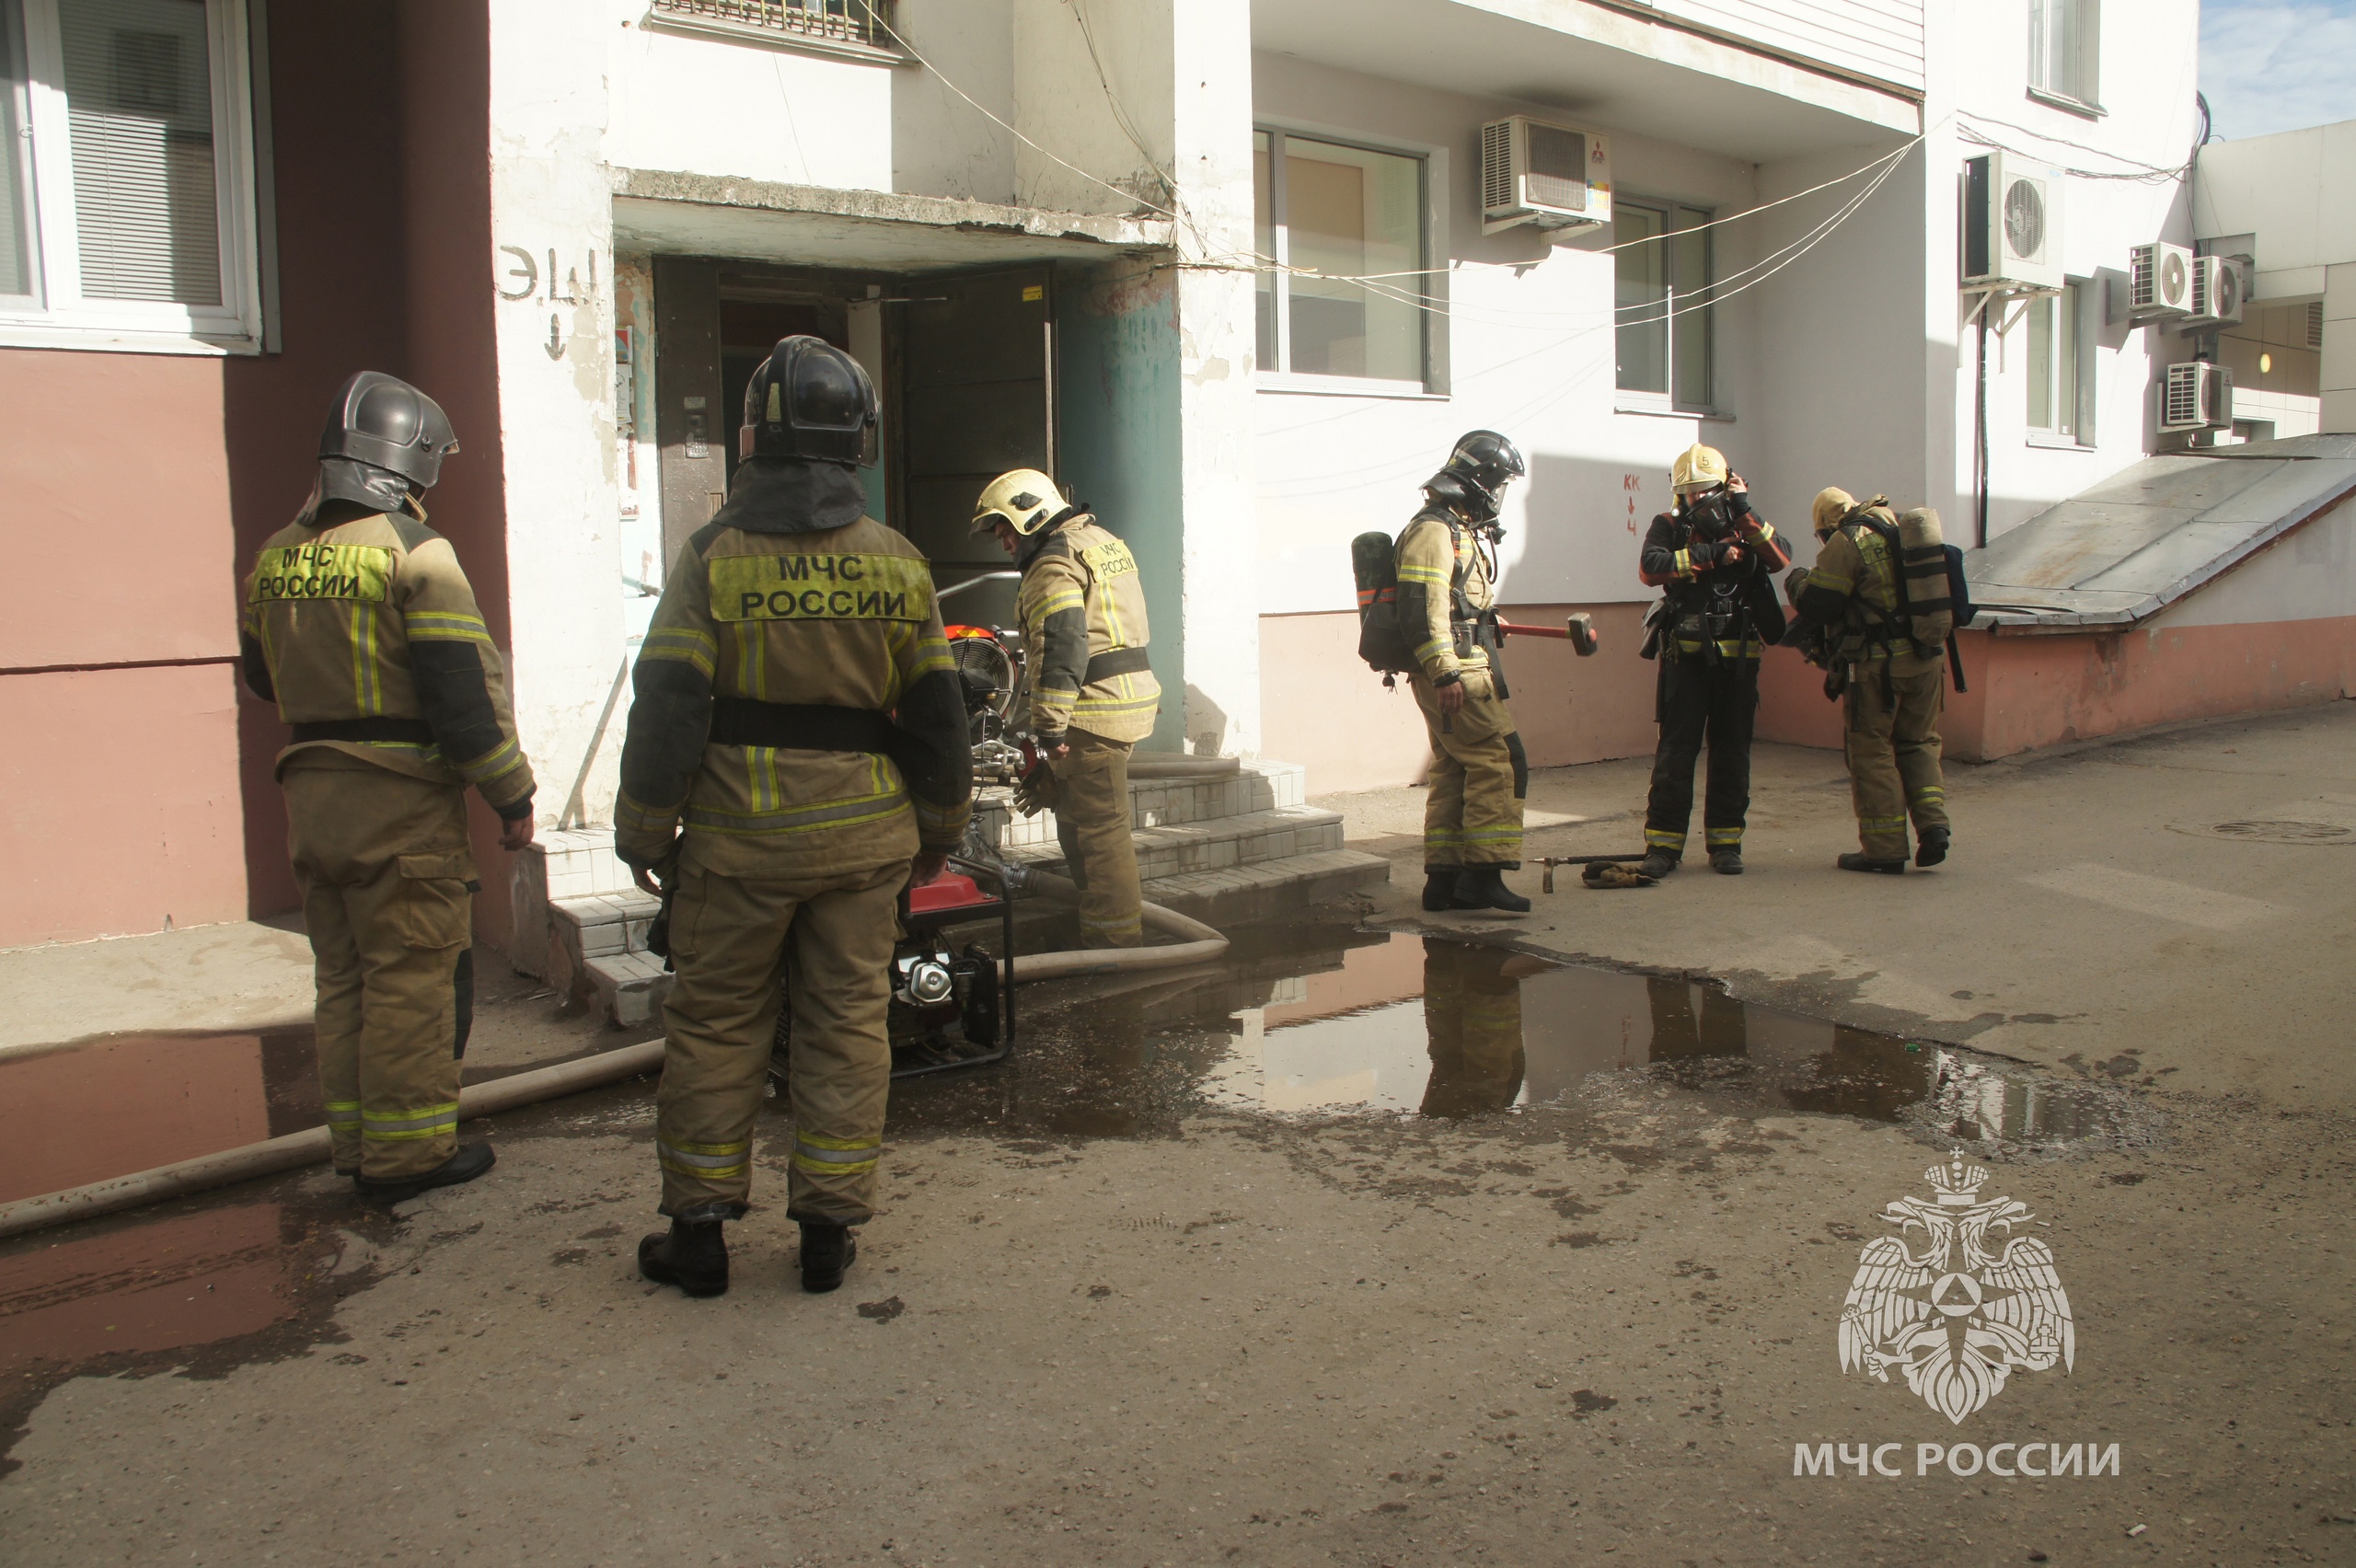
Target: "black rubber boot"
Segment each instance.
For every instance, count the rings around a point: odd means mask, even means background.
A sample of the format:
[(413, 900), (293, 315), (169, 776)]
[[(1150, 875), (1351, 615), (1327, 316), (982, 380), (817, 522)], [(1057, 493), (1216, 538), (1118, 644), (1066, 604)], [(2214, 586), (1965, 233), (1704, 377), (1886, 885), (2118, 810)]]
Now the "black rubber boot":
[(451, 1157), (432, 1170), (410, 1177), (387, 1180), (371, 1179), (364, 1174), (356, 1177), (360, 1194), (373, 1202), (393, 1205), (415, 1198), (429, 1190), (468, 1182), (490, 1171), (495, 1163), (495, 1155), (490, 1145), (461, 1145)]
[(1738, 847), (1727, 847), (1712, 850), (1709, 856), (1709, 866), (1712, 870), (1723, 875), (1741, 875), (1745, 869), (1741, 850)]
[(1530, 900), (1512, 892), (1503, 882), (1503, 868), (1496, 866), (1468, 867), (1456, 877), (1453, 892), (1453, 906), (1460, 909), (1493, 909), (1511, 913), (1527, 913), (1531, 907)]
[(722, 1217), (674, 1217), (668, 1232), (646, 1236), (640, 1244), (638, 1259), (641, 1274), (650, 1282), (677, 1286), (689, 1297), (711, 1297), (724, 1294), (728, 1287), (728, 1261)]
[(1914, 862), (1917, 867), (1927, 868), (1941, 864), (1947, 858), (1951, 838), (1951, 830), (1945, 827), (1935, 827), (1921, 832)]
[(1667, 877), (1678, 868), (1680, 857), (1664, 850), (1656, 848), (1648, 852), (1638, 866), (1639, 873), (1657, 882)]
[(1868, 857), (1861, 852), (1848, 852), (1839, 855), (1836, 864), (1840, 869), (1852, 871), (1894, 874), (1903, 874), (1907, 868), (1904, 859), (1884, 859)]
[(801, 1269), (803, 1288), (809, 1293), (827, 1293), (840, 1287), (846, 1272), (857, 1256), (856, 1241), (846, 1226), (804, 1221), (801, 1226)]
[(1445, 911), (1454, 907), (1455, 890), (1461, 869), (1456, 867), (1426, 868), (1426, 880), (1421, 898), (1421, 907), (1427, 912)]

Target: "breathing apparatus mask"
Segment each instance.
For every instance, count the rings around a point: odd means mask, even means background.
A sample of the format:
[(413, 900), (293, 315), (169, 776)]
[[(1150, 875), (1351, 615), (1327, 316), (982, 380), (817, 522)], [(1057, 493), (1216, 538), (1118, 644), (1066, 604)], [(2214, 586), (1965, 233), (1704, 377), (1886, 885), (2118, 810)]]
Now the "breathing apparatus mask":
[(1478, 429), (1461, 437), (1442, 469), (1426, 481), (1424, 490), (1433, 502), (1449, 507), (1491, 543), (1502, 538), (1504, 531), (1498, 521), (1506, 487), (1527, 473), (1526, 462), (1512, 442), (1497, 432)]
[(1725, 537), (1733, 531), (1736, 514), (1729, 491), (1721, 486), (1683, 498), (1681, 504), (1688, 521), (1698, 536), (1715, 541)]

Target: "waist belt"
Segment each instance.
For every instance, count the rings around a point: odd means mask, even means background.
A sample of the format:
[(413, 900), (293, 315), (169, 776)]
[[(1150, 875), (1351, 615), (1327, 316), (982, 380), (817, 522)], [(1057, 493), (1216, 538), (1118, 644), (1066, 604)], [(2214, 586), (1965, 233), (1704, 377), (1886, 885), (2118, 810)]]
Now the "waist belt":
[(296, 744), (321, 742), (368, 743), (399, 743), (431, 745), (435, 744), (434, 732), (425, 720), (382, 717), (298, 722), (292, 725), (293, 738)]
[(814, 751), (888, 754), (894, 750), (895, 728), (887, 715), (878, 710), (835, 706), (779, 704), (746, 698), (723, 697), (714, 698), (709, 744)]
[(1150, 668), (1149, 648), (1141, 645), (1106, 651), (1089, 659), (1083, 676), (1083, 684), (1091, 684), (1116, 676), (1148, 672)]
[(1467, 657), (1475, 648), (1495, 651), (1501, 651), (1502, 645), (1494, 612), (1482, 612), (1478, 618), (1453, 620), (1451, 629), (1456, 652), (1460, 658)]

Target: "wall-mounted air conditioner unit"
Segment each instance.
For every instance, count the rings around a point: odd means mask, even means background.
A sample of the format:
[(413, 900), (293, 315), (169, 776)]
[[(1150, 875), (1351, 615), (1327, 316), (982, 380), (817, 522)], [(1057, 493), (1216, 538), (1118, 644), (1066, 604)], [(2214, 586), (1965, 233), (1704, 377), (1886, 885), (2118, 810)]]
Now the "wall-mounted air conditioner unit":
[(2011, 293), (2055, 293), (2062, 289), (2062, 179), (2056, 171), (1999, 151), (1966, 159), (1961, 287), (1967, 291), (2002, 291)]
[(2132, 321), (2185, 317), (2192, 311), (2192, 275), (2195, 258), (2190, 248), (2160, 240), (2130, 248), (2128, 318)]
[(1557, 125), (1519, 115), (1483, 125), (1481, 135), (1481, 170), (1484, 234), (1527, 224), (1546, 229), (1588, 227), (1611, 222), (1610, 138), (1595, 132)]
[(2169, 364), (2163, 386), (2157, 427), (2163, 433), (2177, 433), (2213, 429), (2231, 429), (2234, 416), (2234, 386), (2231, 371), (2223, 364), (2203, 361)]
[(2192, 266), (2190, 315), (2181, 325), (2188, 329), (2202, 329), (2238, 323), (2243, 319), (2246, 281), (2237, 259), (2217, 256), (2196, 257)]

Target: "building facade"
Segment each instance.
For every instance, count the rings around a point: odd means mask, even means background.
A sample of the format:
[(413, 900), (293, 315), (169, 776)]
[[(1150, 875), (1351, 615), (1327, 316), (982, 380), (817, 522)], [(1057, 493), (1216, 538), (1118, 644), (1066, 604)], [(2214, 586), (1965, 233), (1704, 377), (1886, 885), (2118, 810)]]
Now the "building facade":
[[(1401, 525), (1461, 431), (1502, 429), (1531, 461), (1506, 514), (1504, 597), (1516, 619), (1593, 611), (1607, 644), (1596, 660), (1512, 647), (1518, 712), (1542, 765), (1649, 750), (1652, 668), (1636, 661), (1636, 546), (1677, 452), (1698, 439), (1725, 449), (1767, 515), (1805, 545), (1807, 500), (1825, 484), (1939, 507), (1958, 541), (1994, 536), (2140, 460), (2154, 446), (2154, 386), (2181, 345), (2114, 308), (2134, 244), (2191, 244), (2197, 5), (2053, 0), (4, 0), (14, 164), (0, 209), (0, 481), (17, 552), (0, 670), (15, 883), (0, 900), (0, 943), (75, 939), (267, 913), (293, 904), (271, 761), (281, 729), (234, 686), (235, 592), (249, 551), (300, 504), (327, 397), (352, 368), (392, 370), (444, 401), (464, 444), (429, 504), (467, 563), (504, 650), (548, 824), (608, 821), (631, 655), (671, 556), (725, 494), (744, 379), (777, 336), (815, 331), (868, 364), (886, 403), (872, 508), (932, 554), (945, 586), (1004, 565), (965, 536), (973, 494), (1004, 467), (1045, 466), (1132, 544), (1149, 582), (1165, 713), (1153, 744), (1304, 761), (1321, 790), (1411, 781), (1423, 766), (1421, 724), (1357, 663), (1348, 539)], [(1994, 153), (2041, 171), (2053, 289), (2015, 296), (1959, 287), (1968, 159)], [(1580, 136), (1585, 205), (1552, 227), (1494, 219), (1483, 130), (1517, 118)], [(1824, 707), (1795, 661), (1771, 667), (1766, 732), (1820, 740)], [(973, 621), (1006, 613), (1002, 583), (950, 601)]]

